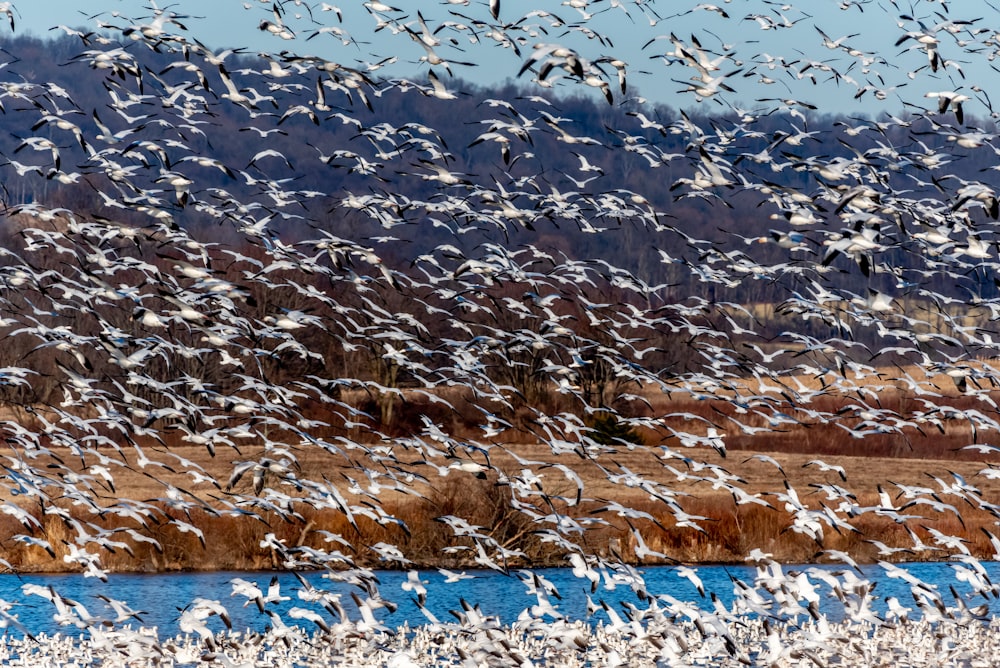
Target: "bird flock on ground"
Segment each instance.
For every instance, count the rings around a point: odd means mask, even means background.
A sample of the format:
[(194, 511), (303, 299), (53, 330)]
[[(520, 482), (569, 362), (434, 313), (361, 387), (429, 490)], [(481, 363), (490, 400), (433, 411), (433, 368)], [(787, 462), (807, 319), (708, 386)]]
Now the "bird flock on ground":
[[(59, 558), (98, 581), (107, 577), (111, 555), (159, 545), (148, 529), (164, 523), (208, 546), (222, 538), (199, 527), (193, 517), (256, 518), (270, 527), (262, 543), (280, 569), (319, 569), (357, 589), (349, 602), (306, 583), (294, 594), (236, 578), (230, 600), (197, 598), (177, 614), (185, 637), (170, 640), (141, 629), (131, 603), (105, 597), (105, 615), (48, 587), (26, 584), (23, 594), (50, 602), (55, 620), (87, 639), (41, 638), (22, 625), (13, 601), (0, 604), (4, 662), (66, 661), (79, 650), (125, 665), (326, 665), (693, 665), (962, 664), (988, 658), (998, 635), (988, 604), (1000, 595), (982, 560), (1000, 557), (1000, 529), (981, 528), (989, 553), (974, 553), (967, 537), (946, 532), (973, 509), (1000, 521), (1000, 501), (981, 489), (1000, 469), (984, 463), (979, 479), (935, 472), (924, 486), (899, 484), (864, 502), (832, 454), (806, 464), (824, 483), (797, 491), (770, 454), (727, 455), (727, 442), (832, 424), (858, 442), (969, 430), (968, 447), (988, 459), (1000, 448), (994, 357), (1000, 344), (995, 168), (970, 181), (948, 171), (958, 156), (995, 156), (999, 148), (987, 81), (1000, 47), (993, 6), (939, 1), (856, 0), (829, 4), (856, 24), (882, 22), (881, 43), (819, 25), (811, 7), (759, 0), (682, 3), (645, 0), (568, 0), (530, 11), (510, 1), (449, 0), (430, 6), (267, 0), (233, 5), (274, 42), (267, 52), (209, 44), (194, 36), (199, 18), (151, 1), (133, 17), (120, 10), (61, 19), (54, 33), (77, 41), (62, 66), (101, 76), (100, 106), (79, 107), (79, 91), (33, 78), (16, 52), (0, 72), (0, 110), (28, 121), (2, 163), (10, 246), (0, 248), (0, 327), (5, 338), (2, 513), (20, 526), (10, 545)], [(461, 582), (463, 569), (488, 568), (525, 579), (525, 614), (506, 627), (472, 601), (443, 621), (423, 607), (430, 593), (415, 569), (400, 591), (381, 591), (372, 565), (411, 568), (414, 537), (394, 508), (454, 481), (498, 485), (529, 534), (556, 553), (594, 598), (591, 620), (568, 619), (524, 553), (464, 515), (462, 502), (436, 519), (451, 532), (449, 581)], [(640, 565), (673, 558), (638, 526), (698, 534), (711, 519), (691, 512), (681, 485), (786, 516), (783, 532), (800, 536), (841, 569), (787, 569), (762, 545), (747, 546), (756, 581), (734, 580), (735, 604), (708, 606), (645, 590)], [(465, 123), (483, 130), (469, 146), (448, 145), (449, 110), (485, 58), (507, 64), (517, 97), (485, 100)], [(834, 541), (873, 517), (895, 526), (903, 542), (865, 533), (885, 576), (909, 582), (913, 596), (876, 613), (877, 586)], [(842, 125), (837, 155), (810, 154), (818, 89), (880, 110)], [(757, 198), (769, 232), (742, 237), (739, 222), (693, 230), (671, 212), (683, 206), (725, 219), (735, 197)], [(582, 256), (561, 235), (625, 238), (639, 228), (655, 266), (624, 257)], [(625, 111), (626, 122), (595, 136), (579, 134), (567, 99), (574, 95)], [(957, 580), (947, 593), (895, 564), (904, 556), (952, 560)], [(270, 619), (265, 634), (215, 631), (208, 625), (245, 602)], [(388, 629), (376, 613), (401, 596), (413, 598), (429, 618), (419, 629)], [(440, 109), (435, 124), (384, 122), (379, 106), (392, 97)], [(676, 109), (703, 109), (713, 122), (659, 117), (637, 82), (671, 92)], [(633, 156), (656, 190), (632, 190), (601, 161), (606, 154)], [(284, 155), (281, 145), (310, 143), (316, 127), (344, 128), (306, 164)], [(725, 297), (757, 281), (784, 294), (769, 312)], [(772, 491), (749, 490), (739, 468), (751, 460), (775, 469)], [(127, 475), (141, 475), (163, 490), (156, 498), (133, 498), (119, 489)], [(602, 588), (632, 588), (638, 603), (617, 609), (599, 600)], [(314, 530), (305, 515), (323, 512), (343, 517), (345, 532)], [(650, 453), (660, 470), (637, 473), (621, 462), (636, 450)], [(228, 470), (220, 477), (186, 456), (182, 446), (198, 448)], [(489, 174), (463, 168), (472, 150), (494, 155)], [(278, 614), (272, 604), (291, 595), (321, 606)], [(626, 537), (611, 548), (590, 538), (611, 523)], [(576, 168), (554, 173), (542, 136)], [(360, 523), (384, 527), (386, 540), (359, 544)], [(845, 619), (831, 622), (819, 610), (824, 599), (840, 601)], [(242, 158), (222, 132), (223, 118), (235, 119)], [(88, 194), (78, 209), (52, 202), (71, 190)], [(337, 462), (336, 470), (302, 466), (313, 452)], [(727, 407), (706, 412), (673, 411), (671, 402)], [(4, 1), (0, 11), (17, 32), (17, 4)], [(299, 541), (278, 537), (282, 523), (301, 527)], [(882, 405), (886, 391), (904, 391), (911, 401)], [(777, 134), (756, 129), (775, 117), (788, 124)], [(677, 574), (700, 587), (696, 568), (678, 565)], [(774, 317), (787, 324), (777, 337), (764, 331)], [(666, 151), (662, 140), (679, 137), (684, 151)], [(431, 231), (448, 241), (422, 246)]]

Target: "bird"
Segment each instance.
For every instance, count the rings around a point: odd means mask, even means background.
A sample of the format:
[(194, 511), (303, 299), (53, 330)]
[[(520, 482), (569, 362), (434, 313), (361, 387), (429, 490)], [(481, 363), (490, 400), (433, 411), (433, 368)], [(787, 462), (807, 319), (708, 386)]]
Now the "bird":
[(969, 96), (957, 92), (949, 91), (932, 91), (925, 94), (925, 97), (938, 100), (938, 113), (943, 114), (950, 109), (954, 112), (955, 118), (960, 125), (964, 124), (964, 111), (963, 104), (971, 99)]

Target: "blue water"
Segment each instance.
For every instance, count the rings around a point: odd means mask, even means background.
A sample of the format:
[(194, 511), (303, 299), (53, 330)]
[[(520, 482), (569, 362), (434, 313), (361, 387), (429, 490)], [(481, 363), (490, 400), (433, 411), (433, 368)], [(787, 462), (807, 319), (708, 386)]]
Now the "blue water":
[[(7, 611), (32, 633), (83, 633), (72, 625), (59, 625), (54, 618), (56, 607), (42, 596), (24, 594), (25, 583), (54, 588), (57, 593), (82, 605), (92, 618), (113, 619), (115, 614), (99, 595), (124, 601), (140, 614), (142, 621), (122, 622), (137, 626), (156, 627), (161, 637), (180, 633), (178, 622), (182, 609), (197, 597), (219, 601), (228, 610), (234, 629), (264, 630), (272, 621), (243, 596), (233, 594), (232, 580), (238, 578), (256, 583), (265, 594), (274, 572), (216, 572), (208, 573), (138, 574), (110, 575), (107, 584), (81, 575), (0, 575), (0, 598), (13, 606)], [(451, 611), (462, 611), (462, 600), (477, 604), (483, 613), (510, 624), (524, 614), (542, 615), (536, 595), (528, 593), (528, 585), (514, 572), (507, 576), (493, 571), (465, 571), (476, 577), (449, 584), (437, 570), (418, 572), (427, 589), (426, 609), (441, 622), (457, 621)], [(692, 583), (671, 566), (640, 569), (647, 593), (668, 602), (674, 599), (695, 604), (710, 611), (715, 605), (708, 594), (713, 591), (728, 610), (734, 604), (734, 577), (753, 587), (758, 570), (748, 566), (703, 566), (696, 569), (707, 595), (703, 599)], [(599, 609), (601, 601), (621, 613), (623, 602), (644, 608), (648, 606), (625, 578), (603, 578), (593, 593), (590, 580), (575, 577), (570, 568), (538, 569), (536, 573), (556, 587), (561, 598), (548, 597), (556, 612), (572, 619), (609, 620), (602, 609), (588, 616), (588, 597)], [(399, 605), (395, 612), (380, 608), (375, 615), (387, 628), (428, 623), (428, 618), (417, 606), (414, 593), (403, 590), (407, 572), (377, 571), (379, 595)], [(952, 584), (972, 607), (987, 601), (981, 596), (975, 596), (966, 583), (956, 581), (953, 564), (936, 562), (904, 565), (906, 571), (940, 592), (946, 605), (955, 605), (948, 586)], [(886, 610), (885, 600), (892, 595), (919, 616), (908, 582), (888, 577), (879, 566), (865, 566), (856, 577), (877, 582), (872, 608), (880, 615)], [(303, 586), (293, 573), (279, 573), (280, 594), (290, 599), (266, 605), (290, 625), (297, 624), (314, 631), (313, 623), (285, 616), (293, 606), (317, 611), (332, 623), (338, 621), (316, 604), (298, 598)], [(301, 574), (313, 587), (338, 595), (351, 621), (361, 619), (352, 592), (364, 599), (369, 594), (357, 585), (334, 581), (318, 572)], [(827, 584), (815, 576), (819, 569), (834, 574), (845, 570), (844, 566), (783, 566), (785, 575), (807, 570), (822, 598), (820, 610), (834, 619), (844, 618), (846, 612)], [(1000, 583), (1000, 563), (983, 562), (991, 580)], [(221, 621), (214, 617), (209, 620), (210, 629), (225, 630)], [(991, 598), (990, 614), (1000, 614), (1000, 603)], [(7, 633), (19, 633), (15, 628), (7, 628)]]

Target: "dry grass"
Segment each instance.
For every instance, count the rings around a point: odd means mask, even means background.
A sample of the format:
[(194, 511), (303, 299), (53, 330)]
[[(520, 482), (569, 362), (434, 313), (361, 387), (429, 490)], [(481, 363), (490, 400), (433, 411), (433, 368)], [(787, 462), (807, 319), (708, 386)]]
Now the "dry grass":
[[(291, 479), (266, 481), (269, 487), (289, 496), (284, 510), (254, 506), (249, 475), (229, 490), (225, 484), (238, 462), (257, 461), (269, 454), (261, 445), (242, 444), (239, 451), (221, 447), (213, 458), (204, 447), (182, 441), (178, 430), (161, 430), (165, 442), (141, 442), (144, 459), (129, 445), (108, 454), (114, 487), (94, 471), (95, 459), (74, 457), (67, 448), (52, 446), (60, 462), (44, 505), (9, 485), (0, 496), (30, 511), (40, 527), (27, 527), (9, 514), (0, 514), (0, 543), (11, 566), (18, 571), (79, 570), (64, 558), (76, 547), (100, 555), (102, 565), (114, 571), (269, 569), (309, 562), (309, 550), (340, 551), (342, 565), (401, 567), (411, 563), (383, 557), (367, 547), (381, 543), (399, 545), (413, 565), (476, 566), (477, 542), (511, 551), (510, 565), (565, 564), (565, 550), (545, 541), (538, 529), (553, 529), (561, 515), (588, 527), (583, 533), (563, 529), (563, 536), (600, 555), (639, 562), (637, 531), (648, 549), (682, 562), (739, 562), (755, 548), (788, 562), (825, 560), (824, 550), (843, 550), (862, 562), (884, 557), (870, 541), (910, 549), (914, 535), (935, 548), (932, 529), (966, 538), (969, 550), (982, 557), (994, 553), (984, 528), (995, 534), (997, 519), (988, 504), (1000, 503), (1000, 480), (983, 474), (991, 458), (961, 448), (974, 438), (969, 424), (955, 419), (937, 428), (855, 438), (832, 420), (810, 422), (752, 435), (728, 429), (725, 456), (709, 447), (684, 448), (671, 431), (705, 432), (705, 422), (675, 415), (643, 431), (644, 445), (616, 445), (593, 457), (583, 447), (557, 453), (526, 430), (510, 430), (489, 444), (490, 465), (511, 479), (528, 467), (539, 477), (537, 496), (511, 498), (511, 487), (493, 473), (484, 481), (462, 471), (436, 471), (424, 461), (425, 454), (394, 441), (391, 450), (372, 443), (336, 454), (315, 446), (293, 446), (298, 480), (329, 480), (355, 507), (372, 509), (349, 518), (342, 510), (309, 506)], [(852, 494), (857, 507), (876, 507), (880, 487), (895, 497), (903, 484), (925, 487), (957, 512), (938, 512), (923, 504), (904, 511), (918, 516), (902, 524), (869, 512), (852, 518), (830, 498), (824, 485), (839, 485)], [(730, 415), (752, 426), (766, 426), (765, 418), (736, 415), (728, 401), (647, 396), (652, 414), (692, 414), (723, 426)], [(790, 487), (810, 510), (834, 509), (843, 526), (825, 523), (821, 540), (797, 532), (781, 497)], [(56, 492), (68, 467), (91, 487), (95, 506)], [(835, 415), (844, 427), (860, 420), (849, 411), (850, 397), (828, 397), (816, 409)], [(448, 433), (473, 441), (478, 431), (473, 418), (449, 412)], [(738, 504), (718, 481), (720, 470), (738, 477), (737, 485), (762, 503)], [(158, 508), (143, 523), (115, 514), (131, 498)], [(458, 516), (479, 528), (485, 540), (457, 536), (438, 517)], [(967, 501), (942, 489), (957, 473), (980, 490)], [(406, 413), (416, 435), (436, 407), (414, 401)], [(374, 489), (381, 479), (366, 477), (366, 469), (409, 480), (406, 490)], [(879, 401), (907, 415), (911, 398), (897, 391), (885, 391)], [(648, 514), (651, 519), (630, 519), (604, 509), (614, 501)], [(941, 559), (946, 550), (898, 552), (888, 559)], [(703, 518), (697, 528), (675, 524), (675, 507)], [(11, 457), (37, 455), (29, 463), (43, 473), (53, 462), (41, 454), (19, 451)], [(581, 504), (575, 504), (576, 483), (554, 464), (568, 467), (584, 481)], [(952, 406), (972, 405), (977, 399), (953, 394), (946, 399)], [(46, 539), (55, 557), (18, 535)], [(843, 468), (845, 479), (813, 462), (816, 458)], [(81, 536), (102, 533), (108, 539), (103, 546), (86, 542)], [(191, 531), (182, 531), (180, 521), (203, 531), (205, 544)], [(276, 541), (289, 548), (280, 554), (269, 546)], [(676, 502), (674, 507), (661, 496), (665, 489)], [(128, 529), (156, 541), (139, 541)], [(513, 506), (517, 502), (529, 504), (522, 513)]]
[[(977, 485), (984, 501), (1000, 502), (1000, 482), (977, 475), (983, 463), (847, 456), (824, 460), (843, 467), (848, 481), (808, 463), (813, 457), (797, 453), (765, 452), (782, 466), (785, 477), (770, 463), (735, 452), (723, 459), (716, 452), (699, 450), (697, 461), (722, 466), (740, 476), (743, 488), (771, 505), (736, 504), (732, 496), (712, 489), (711, 482), (677, 476), (691, 470), (678, 461), (672, 473), (648, 449), (621, 450), (601, 470), (595, 462), (581, 459), (571, 465), (584, 481), (584, 502), (578, 507), (564, 505), (560, 511), (581, 521), (606, 520), (576, 538), (596, 554), (637, 562), (632, 526), (641, 533), (649, 549), (683, 562), (739, 562), (755, 547), (788, 562), (822, 561), (824, 549), (844, 550), (862, 562), (879, 558), (869, 539), (904, 548), (912, 544), (907, 526), (932, 545), (927, 526), (967, 538), (973, 554), (992, 555), (992, 547), (980, 528), (995, 529), (996, 517), (952, 497), (942, 499), (958, 507), (965, 527), (952, 515), (918, 507), (906, 511), (923, 517), (904, 526), (869, 513), (848, 521), (858, 532), (826, 527), (821, 542), (795, 532), (777, 494), (785, 493), (785, 480), (811, 509), (837, 505), (825, 499), (818, 486), (833, 483), (852, 491), (860, 507), (877, 505), (879, 486), (896, 495), (897, 483), (939, 489), (928, 473), (950, 480), (952, 471)], [(302, 507), (293, 519), (275, 514), (215, 516), (205, 511), (192, 511), (189, 516), (154, 500), (164, 496), (164, 484), (184, 485), (183, 475), (161, 471), (154, 477), (144, 471), (125, 468), (115, 475), (116, 493), (100, 499), (110, 507), (119, 498), (149, 499), (164, 510), (142, 525), (110, 514), (99, 516), (64, 502), (58, 503), (71, 518), (108, 530), (133, 528), (157, 541), (158, 548), (117, 531), (112, 537), (123, 546), (114, 550), (88, 545), (108, 569), (121, 571), (267, 569), (289, 565), (265, 543), (267, 533), (291, 548), (342, 550), (344, 566), (402, 567), (409, 563), (386, 561), (365, 547), (379, 543), (398, 544), (413, 564), (455, 567), (475, 566), (475, 540), (459, 538), (436, 517), (461, 516), (507, 549), (525, 554), (509, 565), (565, 564), (563, 551), (543, 544), (533, 532), (541, 526), (510, 507), (510, 490), (493, 477), (483, 481), (458, 471), (416, 487), (423, 496), (383, 493), (380, 497), (384, 511), (406, 524), (380, 523), (363, 516), (350, 523), (342, 512)], [(0, 541), (12, 566), (18, 571), (60, 571), (80, 568), (63, 560), (77, 537), (69, 520), (33, 509), (43, 528), (32, 533), (48, 541), (56, 553), (53, 559), (40, 547), (23, 544), (12, 536), (28, 533), (14, 518), (0, 515)], [(701, 529), (676, 526), (670, 508), (641, 489), (609, 482), (607, 470), (627, 471), (674, 491), (685, 512), (708, 518), (697, 522)], [(575, 489), (558, 469), (536, 466), (551, 497), (572, 498)], [(181, 454), (224, 480), (231, 465), (223, 457), (209, 458), (200, 447), (186, 446)], [(335, 478), (337, 469), (354, 471), (307, 450), (300, 459), (300, 466)], [(543, 446), (526, 444), (509, 448), (522, 459), (567, 463)], [(625, 520), (613, 512), (594, 512), (612, 500), (649, 514), (657, 520)], [(209, 501), (227, 495), (204, 483), (183, 488)], [(495, 452), (492, 463), (502, 470), (518, 471), (512, 453)], [(169, 519), (180, 519), (201, 528), (207, 538), (204, 546), (193, 533), (181, 532)], [(945, 551), (895, 554), (891, 559), (941, 559)], [(342, 536), (352, 547), (328, 542), (328, 534)]]

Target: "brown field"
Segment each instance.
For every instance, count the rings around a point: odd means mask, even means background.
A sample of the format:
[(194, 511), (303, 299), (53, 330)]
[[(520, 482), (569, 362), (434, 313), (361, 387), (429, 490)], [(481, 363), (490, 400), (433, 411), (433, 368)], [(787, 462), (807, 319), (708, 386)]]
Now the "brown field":
[[(309, 550), (341, 551), (341, 565), (476, 567), (474, 539), (458, 537), (437, 517), (456, 515), (477, 526), (497, 546), (511, 551), (508, 565), (566, 564), (566, 552), (539, 533), (566, 517), (563, 536), (595, 554), (635, 562), (740, 562), (756, 548), (788, 563), (824, 560), (823, 550), (843, 550), (859, 561), (941, 559), (949, 553), (936, 547), (931, 530), (963, 537), (970, 552), (985, 558), (996, 552), (985, 530), (997, 535), (1000, 481), (991, 474), (998, 456), (964, 448), (997, 437), (993, 429), (961, 417), (968, 408), (996, 415), (989, 392), (959, 395), (948, 378), (929, 377), (916, 367), (905, 371), (939, 395), (934, 404), (954, 408), (933, 420), (879, 432), (863, 425), (862, 407), (875, 405), (903, 417), (918, 414), (926, 405), (888, 380), (807, 395), (843, 378), (782, 377), (792, 401), (770, 382), (730, 386), (731, 393), (773, 394), (770, 413), (738, 411), (723, 391), (706, 401), (687, 392), (646, 392), (631, 414), (648, 421), (635, 433), (642, 444), (622, 442), (587, 450), (575, 435), (528, 420), (483, 442), (481, 430), (482, 412), (459, 394), (442, 394), (449, 403), (406, 392), (392, 440), (374, 441), (374, 430), (363, 427), (315, 434), (344, 449), (334, 453), (275, 432), (267, 449), (253, 438), (235, 448), (221, 445), (213, 457), (204, 446), (185, 442), (181, 430), (165, 425), (153, 436), (96, 452), (52, 443), (49, 454), (11, 446), (5, 462), (7, 484), (0, 489), (0, 548), (15, 571), (62, 571), (82, 568), (64, 558), (78, 547), (98, 555), (103, 567), (119, 571), (263, 569), (309, 565)], [(897, 508), (907, 502), (898, 485), (922, 486), (924, 500), (949, 506), (922, 503), (900, 511), (914, 517), (899, 523), (871, 512), (850, 516), (824, 485), (839, 485), (858, 508), (878, 507), (880, 487), (891, 495)], [(794, 530), (782, 496), (791, 488), (809, 510), (831, 509), (842, 523), (826, 522), (819, 540)], [(265, 476), (264, 501), (253, 491), (252, 472), (227, 486), (235, 467), (265, 459), (295, 459), (291, 474)], [(309, 482), (335, 486), (354, 512), (307, 503)], [(707, 446), (687, 447), (676, 433), (705, 434), (710, 423), (725, 435), (726, 456)], [(403, 437), (429, 438), (426, 421), (445, 426), (458, 457), (438, 442), (422, 449)], [(528, 469), (540, 478), (535, 490), (513, 500), (509, 483)], [(26, 463), (49, 480), (40, 491), (22, 485), (16, 469)], [(912, 549), (915, 535), (930, 548), (880, 555), (868, 539)], [(410, 561), (384, 559), (367, 547), (379, 543), (398, 545)], [(492, 465), (485, 477), (446, 467), (458, 459)], [(38, 417), (23, 412), (0, 415), (7, 422), (39, 428)], [(694, 526), (676, 526), (676, 509), (704, 518)], [(738, 504), (719, 476), (756, 498)], [(977, 490), (960, 494), (947, 489), (957, 474)], [(648, 514), (630, 519), (607, 507), (614, 502)], [(845, 478), (810, 462), (817, 459), (843, 468)], [(569, 467), (582, 480), (582, 493), (560, 467)], [(122, 514), (133, 505), (144, 508), (144, 518)], [(775, 426), (768, 421), (778, 413), (795, 419)], [(26, 510), (35, 521), (16, 517), (12, 503)], [(666, 557), (645, 557), (636, 533), (650, 550)], [(325, 419), (320, 409), (301, 408), (311, 418)], [(565, 445), (558, 453), (550, 445), (553, 435)], [(903, 369), (875, 370), (887, 378)], [(31, 541), (45, 539), (53, 554)], [(876, 398), (860, 393), (877, 385)], [(863, 439), (848, 430), (865, 427)]]
[[(552, 512), (572, 518), (589, 529), (569, 537), (595, 554), (639, 563), (633, 526), (650, 549), (687, 563), (740, 562), (756, 547), (787, 563), (824, 560), (823, 550), (844, 550), (859, 561), (941, 559), (949, 552), (934, 548), (879, 556), (870, 539), (901, 547), (913, 547), (910, 531), (935, 548), (930, 529), (964, 537), (971, 552), (984, 558), (995, 552), (984, 529), (999, 534), (990, 504), (1000, 503), (1000, 480), (981, 474), (995, 457), (960, 449), (974, 440), (971, 427), (958, 419), (940, 427), (857, 439), (830, 421), (754, 435), (728, 432), (725, 458), (710, 447), (684, 448), (667, 432), (651, 429), (643, 433), (643, 445), (616, 444), (593, 458), (571, 449), (558, 455), (540, 442), (515, 441), (505, 432), (490, 449), (490, 463), (505, 476), (517, 476), (526, 466), (539, 475), (545, 495), (534, 498), (534, 513), (551, 516), (536, 522), (512, 507), (510, 489), (494, 470), (483, 480), (461, 471), (436, 471), (412, 451), (397, 446), (391, 453), (372, 443), (334, 456), (315, 446), (295, 447), (295, 480), (329, 481), (357, 508), (371, 508), (370, 518), (357, 513), (352, 524), (342, 511), (305, 505), (292, 477), (267, 479), (267, 487), (289, 496), (270, 510), (254, 504), (249, 473), (229, 490), (226, 484), (236, 464), (276, 455), (254, 445), (220, 449), (213, 458), (203, 446), (186, 443), (169, 430), (170, 442), (145, 441), (141, 447), (146, 462), (131, 445), (109, 453), (114, 488), (96, 472), (92, 454), (81, 460), (66, 447), (53, 447), (61, 477), (69, 467), (90, 485), (97, 507), (78, 498), (51, 496), (43, 503), (19, 490), (5, 498), (28, 510), (42, 525), (30, 531), (11, 514), (0, 515), (0, 544), (11, 567), (18, 571), (78, 570), (80, 565), (63, 560), (73, 544), (84, 544), (109, 570), (266, 569), (303, 565), (309, 560), (295, 561), (311, 548), (342, 551), (342, 565), (476, 567), (472, 540), (456, 537), (437, 517), (456, 514), (479, 526), (503, 548), (519, 552), (508, 565), (565, 564), (565, 552), (542, 540), (537, 530), (551, 527)], [(786, 493), (786, 481), (808, 508), (838, 507), (818, 486), (833, 483), (850, 491), (859, 507), (877, 506), (879, 486), (896, 498), (900, 484), (929, 488), (924, 496), (954, 506), (955, 513), (918, 505), (903, 512), (919, 516), (901, 524), (869, 512), (852, 519), (839, 512), (855, 530), (825, 526), (821, 541), (790, 530), (791, 518), (778, 494)], [(662, 400), (649, 401), (656, 411), (696, 414), (724, 423), (719, 416), (732, 413), (726, 402)], [(670, 507), (638, 485), (641, 479), (669, 491), (686, 512), (704, 517), (697, 528), (676, 526)], [(729, 492), (713, 482), (705, 463), (739, 477), (738, 486), (772, 506), (737, 504)], [(371, 488), (381, 480), (364, 476), (365, 468), (410, 476), (406, 492)], [(157, 507), (143, 523), (116, 515), (127, 498)], [(399, 545), (411, 562), (383, 560), (366, 547), (381, 542)], [(628, 520), (605, 508), (613, 501), (650, 514), (653, 519)], [(956, 473), (979, 491), (964, 498), (944, 490), (941, 484), (953, 482)], [(90, 523), (86, 533), (105, 531), (111, 542), (98, 546), (81, 539), (74, 522)], [(582, 500), (576, 505), (576, 484), (550, 463), (568, 466), (583, 480)], [(705, 429), (690, 418), (663, 419), (661, 427)], [(47, 540), (55, 556), (17, 536), (28, 534)], [(838, 473), (807, 464), (815, 459), (843, 467), (846, 482)], [(284, 555), (262, 543), (270, 533), (289, 549)], [(205, 544), (171, 519), (189, 523), (204, 532)], [(910, 399), (886, 393), (882, 405), (902, 405)], [(38, 455), (29, 463), (43, 471), (54, 462)], [(377, 506), (405, 523), (407, 529), (376, 514)], [(220, 486), (196, 480), (192, 472), (201, 469)], [(130, 528), (157, 541), (155, 546), (123, 531)], [(328, 542), (326, 532), (343, 537), (351, 546)], [(755, 455), (774, 457), (785, 473), (778, 469)], [(485, 464), (483, 454), (469, 450), (467, 457)], [(611, 475), (633, 474), (632, 483), (621, 477), (613, 484)], [(947, 400), (958, 405), (969, 398), (953, 396)], [(846, 411), (840, 421), (850, 425), (853, 416)], [(834, 399), (822, 410), (837, 413)], [(11, 453), (9, 472), (18, 459)]]

